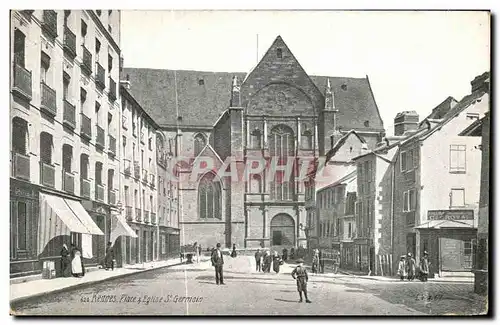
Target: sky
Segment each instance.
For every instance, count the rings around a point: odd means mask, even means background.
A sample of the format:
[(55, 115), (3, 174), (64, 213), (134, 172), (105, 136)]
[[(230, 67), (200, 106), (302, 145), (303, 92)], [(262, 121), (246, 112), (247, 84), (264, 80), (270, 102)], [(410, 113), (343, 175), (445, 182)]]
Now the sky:
[(419, 113), (421, 120), (449, 95), (459, 100), (470, 92), (470, 81), (476, 76), (490, 69), (490, 19), (488, 13), (476, 11), (393, 12), (305, 11), (133, 11), (124, 10), (121, 19), (121, 45), (125, 67), (240, 72), (250, 72), (279, 34), (308, 74), (349, 77), (368, 77), (388, 135), (393, 133), (393, 119), (399, 111), (413, 110)]

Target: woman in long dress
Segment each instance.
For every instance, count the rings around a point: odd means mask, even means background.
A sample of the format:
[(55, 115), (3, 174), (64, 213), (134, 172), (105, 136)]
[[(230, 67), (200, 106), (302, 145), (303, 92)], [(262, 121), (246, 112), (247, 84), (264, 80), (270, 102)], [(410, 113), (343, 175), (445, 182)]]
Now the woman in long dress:
[(280, 267), (280, 266), (282, 262), (281, 258), (279, 257), (277, 252), (275, 250), (273, 260), (273, 270), (277, 273), (279, 273)]
[(72, 258), (71, 265), (72, 275), (75, 277), (82, 277), (84, 274), (83, 261), (81, 255), (81, 251), (74, 245), (73, 244), (72, 251)]
[(233, 258), (237, 257), (236, 247), (235, 244), (233, 244), (231, 256)]
[(61, 250), (61, 268), (62, 276), (65, 277), (70, 277), (71, 275), (71, 263), (70, 252), (66, 244), (63, 244), (63, 248)]
[(114, 259), (114, 251), (111, 242), (108, 242), (108, 246), (107, 246), (104, 264), (105, 264), (104, 266), (106, 270), (110, 269), (114, 269), (113, 261)]

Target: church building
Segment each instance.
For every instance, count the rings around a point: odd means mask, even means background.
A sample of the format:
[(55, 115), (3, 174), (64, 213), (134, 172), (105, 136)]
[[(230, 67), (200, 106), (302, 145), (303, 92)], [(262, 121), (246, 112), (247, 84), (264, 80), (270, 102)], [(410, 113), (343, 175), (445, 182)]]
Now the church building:
[[(325, 157), (340, 139), (353, 129), (371, 150), (380, 142), (385, 132), (368, 78), (329, 77), (308, 75), (279, 35), (253, 70), (247, 73), (189, 71), (131, 68), (123, 68), (131, 85), (130, 91), (160, 128), (161, 141), (157, 141), (157, 153), (173, 161), (177, 157), (190, 157), (189, 161), (176, 165), (175, 174), (179, 180), (176, 189), (176, 207), (174, 211), (178, 219), (181, 246), (198, 242), (204, 250), (220, 242), (223, 247), (251, 248), (268, 247), (279, 250), (307, 245), (305, 198), (306, 186), (298, 177), (301, 166), (300, 157), (316, 159)], [(219, 170), (230, 157), (239, 173), (244, 170), (249, 159), (260, 158), (268, 161), (272, 157), (278, 157), (281, 162), (290, 158), (294, 161), (292, 176), (283, 177), (285, 173), (279, 170), (273, 178), (263, 172), (237, 181), (210, 170), (193, 179), (192, 174), (200, 160), (213, 162), (213, 170)], [(170, 175), (158, 175), (165, 179)]]

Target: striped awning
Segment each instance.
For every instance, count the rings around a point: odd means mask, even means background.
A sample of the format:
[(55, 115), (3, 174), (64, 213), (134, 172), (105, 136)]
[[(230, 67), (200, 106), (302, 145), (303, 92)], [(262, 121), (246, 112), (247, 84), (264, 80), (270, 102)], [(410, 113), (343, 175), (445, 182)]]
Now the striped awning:
[(70, 200), (57, 196), (44, 193), (40, 193), (40, 217), (38, 225), (38, 256), (42, 253), (45, 247), (50, 240), (58, 236), (65, 235), (69, 236), (72, 232), (90, 235), (105, 235), (95, 223), (78, 201)]
[(123, 236), (128, 236), (133, 238), (137, 238), (138, 237), (134, 230), (130, 227), (122, 215), (118, 214), (114, 214), (114, 217), (112, 221), (112, 229), (110, 237), (110, 241), (114, 246), (114, 243), (118, 237)]

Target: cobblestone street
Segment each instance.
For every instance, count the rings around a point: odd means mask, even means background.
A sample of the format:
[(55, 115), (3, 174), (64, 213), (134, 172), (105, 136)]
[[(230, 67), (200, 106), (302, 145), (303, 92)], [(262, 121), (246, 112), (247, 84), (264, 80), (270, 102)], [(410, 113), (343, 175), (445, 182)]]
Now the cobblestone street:
[(35, 315), (47, 314), (54, 315), (72, 314), (83, 315), (115, 315), (119, 314), (138, 315), (274, 315), (420, 315), (476, 314), (483, 310), (479, 299), (472, 294), (472, 284), (456, 283), (407, 283), (375, 281), (348, 275), (321, 276), (310, 275), (309, 294), (312, 304), (298, 303), (298, 294), (293, 280), (290, 275), (291, 266), (285, 264), (280, 274), (266, 274), (254, 272), (251, 258), (239, 257), (235, 259), (228, 258), (224, 270), (226, 286), (215, 286), (213, 269), (208, 262), (179, 266), (151, 271), (99, 284), (89, 287), (46, 296), (17, 304), (12, 307), (16, 314)]

